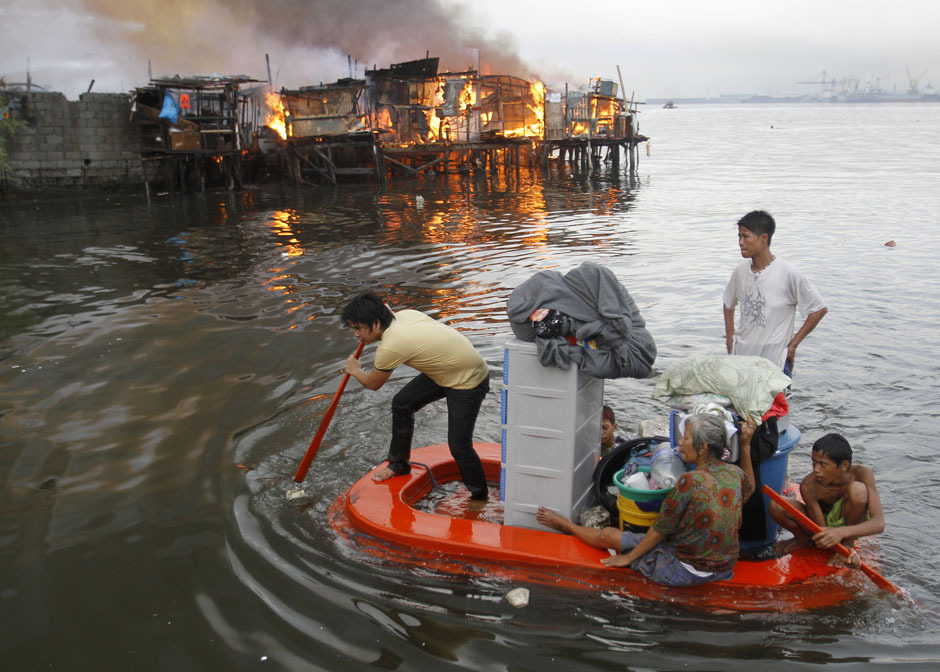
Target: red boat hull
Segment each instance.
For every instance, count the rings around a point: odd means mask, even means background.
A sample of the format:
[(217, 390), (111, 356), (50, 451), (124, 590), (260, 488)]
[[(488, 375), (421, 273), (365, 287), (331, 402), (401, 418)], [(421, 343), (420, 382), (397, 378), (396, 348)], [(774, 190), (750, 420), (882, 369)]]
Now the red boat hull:
[[(550, 531), (506, 526), (490, 521), (418, 510), (411, 506), (429, 493), (432, 483), (427, 470), (416, 466), (410, 475), (375, 483), (368, 472), (334, 503), (330, 516), (333, 526), (368, 553), (444, 571), (496, 575), (515, 581), (553, 584), (615, 592), (653, 600), (666, 600), (704, 608), (743, 611), (799, 611), (836, 605), (857, 595), (862, 585), (852, 571), (827, 565), (832, 554), (815, 549), (802, 549), (780, 559), (738, 561), (733, 579), (689, 588), (675, 588), (651, 582), (630, 569), (605, 568), (600, 561), (610, 553), (588, 546), (572, 536)], [(412, 462), (426, 465), (439, 484), (461, 478), (445, 443), (413, 450)], [(500, 444), (476, 443), (490, 482), (499, 480)], [(361, 542), (361, 535), (350, 535), (348, 523), (393, 545)]]

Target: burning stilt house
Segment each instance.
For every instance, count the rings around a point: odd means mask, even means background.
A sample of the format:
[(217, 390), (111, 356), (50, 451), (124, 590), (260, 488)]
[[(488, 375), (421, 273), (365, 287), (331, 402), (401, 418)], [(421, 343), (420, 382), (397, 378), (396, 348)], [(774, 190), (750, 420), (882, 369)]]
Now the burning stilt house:
[(177, 186), (182, 190), (203, 190), (209, 185), (242, 186), (242, 164), (250, 148), (257, 143), (259, 129), (264, 127), (266, 106), (258, 96), (258, 89), (242, 87), (261, 82), (244, 76), (199, 76), (185, 77), (176, 76), (151, 79), (149, 86), (134, 90), (132, 115), (140, 130), (141, 155), (148, 192), (150, 180), (157, 179), (169, 190)]
[(495, 165), (501, 155), (506, 162), (518, 164), (520, 147), (528, 151), (541, 138), (543, 127), (541, 84), (509, 76), (481, 75), (475, 71), (438, 73), (438, 58), (427, 58), (366, 71), (363, 79), (342, 79), (333, 84), (282, 91), (272, 110), (283, 106), (283, 115), (275, 113), (268, 126), (279, 127), (290, 156), (295, 179), (303, 180), (305, 174), (317, 175), (335, 183), (339, 175), (374, 175), (381, 181), (398, 174), (418, 176), (433, 171), (469, 170), (472, 166)]
[(615, 83), (594, 79), (590, 93), (566, 92), (564, 99), (545, 90), (544, 84), (506, 75), (483, 75), (476, 71), (438, 73), (438, 58), (428, 58), (365, 71), (363, 79), (346, 78), (329, 85), (313, 86), (271, 94), (269, 126), (277, 129), (287, 148), (292, 176), (298, 183), (319, 178), (335, 184), (338, 178), (347, 175), (372, 176), (383, 182), (394, 175), (422, 176), (432, 172), (459, 172), (479, 168), (495, 170), (501, 163), (508, 169), (532, 162), (538, 154), (545, 160), (555, 150), (573, 157), (595, 156), (601, 148), (635, 150), (634, 114), (616, 94)]
[(600, 152), (605, 149), (615, 166), (619, 164), (620, 149), (623, 148), (628, 158), (631, 171), (635, 170), (637, 162), (637, 145), (648, 139), (636, 133), (637, 104), (617, 97), (617, 82), (595, 78), (590, 81), (587, 93), (566, 90), (563, 97), (559, 94), (550, 94), (546, 102), (546, 131), (540, 154), (545, 161), (555, 150), (559, 151), (559, 161), (565, 161), (566, 154), (572, 162), (583, 166), (596, 165), (601, 161)]

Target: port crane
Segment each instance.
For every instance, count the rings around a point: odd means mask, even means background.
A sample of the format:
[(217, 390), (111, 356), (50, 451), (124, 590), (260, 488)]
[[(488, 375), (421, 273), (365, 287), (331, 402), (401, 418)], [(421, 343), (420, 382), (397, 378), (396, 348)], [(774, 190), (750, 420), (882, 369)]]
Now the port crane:
[(919, 95), (919, 83), (923, 78), (929, 68), (925, 68), (923, 72), (916, 78), (912, 77), (909, 68), (905, 67), (908, 77), (909, 84), (908, 93), (912, 95)]

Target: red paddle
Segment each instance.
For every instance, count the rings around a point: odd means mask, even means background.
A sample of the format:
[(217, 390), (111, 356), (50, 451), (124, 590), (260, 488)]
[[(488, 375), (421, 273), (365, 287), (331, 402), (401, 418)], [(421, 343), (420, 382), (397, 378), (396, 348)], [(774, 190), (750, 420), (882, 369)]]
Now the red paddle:
[[(343, 377), (339, 386), (322, 420), (319, 428), (306, 452), (294, 477), (294, 481), (299, 483), (303, 481), (306, 475), (310, 465), (318, 450), (321, 442), (336, 410), (340, 398), (348, 382), (350, 376), (347, 372)], [(353, 356), (358, 359), (364, 347), (364, 343), (360, 342)]]
[[(822, 528), (810, 518), (794, 506), (790, 501), (779, 494), (767, 485), (763, 485), (763, 492), (779, 505), (804, 529), (814, 535), (820, 532)], [(898, 594), (901, 590), (864, 562), (859, 567), (876, 585), (885, 590)], [(841, 543), (833, 547), (839, 554), (848, 557), (852, 552)]]

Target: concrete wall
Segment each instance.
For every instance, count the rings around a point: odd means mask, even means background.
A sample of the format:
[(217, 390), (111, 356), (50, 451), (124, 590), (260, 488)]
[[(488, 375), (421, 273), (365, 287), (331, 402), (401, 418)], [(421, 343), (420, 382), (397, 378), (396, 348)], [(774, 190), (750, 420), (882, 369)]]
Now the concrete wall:
[(79, 101), (68, 101), (62, 93), (44, 93), (8, 94), (9, 98), (19, 97), (20, 107), (14, 115), (29, 125), (6, 141), (12, 165), (12, 173), (7, 179), (6, 187), (11, 191), (33, 191), (84, 188), (125, 188), (142, 184), (143, 178), (139, 149), (139, 134), (137, 126), (130, 120), (130, 103), (128, 94), (88, 93), (81, 95)]

